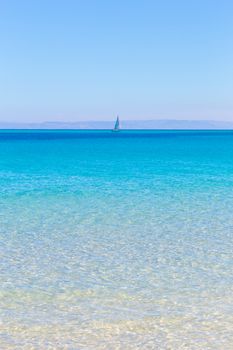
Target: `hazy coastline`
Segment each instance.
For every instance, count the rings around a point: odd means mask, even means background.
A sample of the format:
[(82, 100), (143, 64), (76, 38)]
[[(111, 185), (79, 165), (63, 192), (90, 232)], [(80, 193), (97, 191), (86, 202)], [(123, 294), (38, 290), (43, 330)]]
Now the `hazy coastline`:
[[(173, 129), (216, 129), (233, 129), (233, 122), (228, 121), (208, 120), (184, 120), (162, 119), (156, 120), (121, 120), (121, 127), (124, 129), (162, 129), (166, 130)], [(41, 122), (0, 122), (0, 129), (111, 129), (114, 125), (114, 120), (112, 121), (88, 121), (66, 122), (55, 121)]]

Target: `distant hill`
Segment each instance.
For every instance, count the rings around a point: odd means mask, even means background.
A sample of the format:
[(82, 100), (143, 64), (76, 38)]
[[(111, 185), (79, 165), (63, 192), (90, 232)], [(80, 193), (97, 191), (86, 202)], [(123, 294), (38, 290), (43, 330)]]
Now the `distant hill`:
[[(220, 121), (208, 120), (176, 120), (169, 119), (165, 120), (121, 120), (121, 127), (124, 129), (233, 129), (233, 122)], [(115, 121), (89, 121), (67, 122), (53, 122), (31, 123), (18, 123), (0, 122), (0, 129), (112, 129)]]

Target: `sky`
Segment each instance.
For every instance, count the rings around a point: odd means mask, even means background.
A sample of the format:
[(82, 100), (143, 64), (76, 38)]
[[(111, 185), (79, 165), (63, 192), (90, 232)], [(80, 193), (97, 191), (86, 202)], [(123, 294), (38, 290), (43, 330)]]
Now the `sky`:
[(118, 114), (124, 119), (209, 119), (233, 121), (233, 0), (73, 0), (0, 0), (0, 120), (11, 122), (73, 121), (88, 120), (111, 120)]

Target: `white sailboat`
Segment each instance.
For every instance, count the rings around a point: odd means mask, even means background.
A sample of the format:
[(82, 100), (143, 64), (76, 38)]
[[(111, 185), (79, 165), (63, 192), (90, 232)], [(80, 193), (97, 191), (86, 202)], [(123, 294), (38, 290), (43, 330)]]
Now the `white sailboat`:
[(117, 117), (114, 128), (112, 131), (116, 132), (120, 131), (120, 123), (119, 116), (117, 116)]

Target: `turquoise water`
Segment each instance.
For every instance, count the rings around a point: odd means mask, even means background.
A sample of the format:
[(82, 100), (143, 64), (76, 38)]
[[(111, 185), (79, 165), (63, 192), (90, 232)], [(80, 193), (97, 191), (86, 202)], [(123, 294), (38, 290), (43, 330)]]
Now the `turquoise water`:
[(233, 260), (232, 256), (233, 236), (233, 131), (124, 131), (118, 134), (107, 131), (0, 131), (0, 252), (1, 256), (0, 279), (0, 349), (7, 349), (225, 349), (232, 349), (233, 339)]

